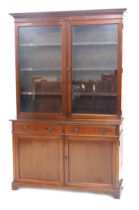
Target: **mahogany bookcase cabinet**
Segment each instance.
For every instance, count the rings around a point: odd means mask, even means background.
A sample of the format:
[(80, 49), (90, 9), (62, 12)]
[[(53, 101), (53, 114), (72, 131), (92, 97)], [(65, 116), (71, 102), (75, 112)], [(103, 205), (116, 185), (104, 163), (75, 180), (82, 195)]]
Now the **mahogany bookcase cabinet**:
[(126, 9), (110, 9), (104, 10), (55, 12), (21, 13), (11, 14), (15, 20), (16, 63), (16, 87), (17, 109), (17, 119), (12, 120), (13, 146), (13, 155), (14, 177), (12, 188), (16, 189), (21, 186), (48, 187), (83, 190), (109, 194), (118, 199), (122, 188), (122, 183), (120, 175), (121, 161), (121, 126), (122, 122), (121, 105), (122, 58), (122, 42), (123, 14)]

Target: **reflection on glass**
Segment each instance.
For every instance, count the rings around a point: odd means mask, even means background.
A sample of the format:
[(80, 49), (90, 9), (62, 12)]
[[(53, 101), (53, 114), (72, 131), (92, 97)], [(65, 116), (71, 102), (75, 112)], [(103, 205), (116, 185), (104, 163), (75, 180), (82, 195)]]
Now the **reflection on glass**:
[(116, 105), (117, 99), (117, 42), (118, 38), (117, 25), (115, 24), (108, 25), (89, 25), (73, 26), (72, 29), (72, 113), (95, 114), (115, 114), (117, 109)]
[(20, 110), (23, 112), (36, 112), (57, 113), (62, 112), (61, 107), (62, 109), (61, 78), (61, 26), (39, 26), (37, 27), (21, 27), (19, 31), (19, 37), (20, 59), (20, 77), (21, 93), (21, 97)]

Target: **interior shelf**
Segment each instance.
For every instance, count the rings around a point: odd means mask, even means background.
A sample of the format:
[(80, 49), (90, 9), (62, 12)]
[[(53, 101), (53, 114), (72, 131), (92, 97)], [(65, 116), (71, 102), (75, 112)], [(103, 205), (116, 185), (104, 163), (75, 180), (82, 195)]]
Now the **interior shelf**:
[(80, 92), (76, 93), (73, 93), (75, 97), (76, 96), (103, 96), (110, 97), (108, 96), (116, 97), (117, 95), (117, 93), (112, 93), (108, 92), (104, 93), (106, 92)]
[(57, 47), (61, 46), (61, 43), (20, 43), (20, 47), (48, 47), (51, 46), (49, 47), (53, 46), (51, 47), (59, 46)]
[(48, 96), (46, 95), (53, 96), (62, 95), (62, 93), (60, 92), (36, 92), (28, 91), (24, 91), (20, 93), (22, 94), (20, 95), (29, 96), (34, 96), (32, 95), (41, 96)]
[(111, 67), (112, 68), (108, 67), (99, 67), (101, 68), (97, 67), (85, 68), (80, 67), (82, 68), (74, 68), (73, 66), (72, 70), (75, 71), (115, 71), (116, 69), (117, 68), (113, 68)]
[[(115, 68), (105, 67), (101, 68), (103, 67), (97, 68), (99, 67), (82, 68), (83, 67), (79, 68), (74, 68), (73, 66), (72, 70), (75, 71), (114, 71), (118, 69)], [(50, 69), (44, 68), (20, 68), (20, 71), (61, 71), (61, 69), (59, 68), (53, 68), (55, 69), (48, 68)]]
[[(78, 42), (76, 43), (72, 43), (72, 46), (94, 46), (109, 45), (107, 46), (112, 45), (117, 45), (117, 42)], [(20, 47), (45, 47), (49, 46), (47, 47), (51, 46), (49, 47), (61, 46), (61, 43), (22, 43), (21, 42)]]
[(95, 46), (108, 45), (108, 46), (111, 45), (117, 45), (117, 42), (79, 42), (71, 44), (74, 46)]
[(42, 68), (20, 68), (20, 71), (61, 71), (61, 69), (59, 68), (53, 68), (55, 69), (48, 68), (50, 69)]
[[(93, 92), (80, 92), (76, 93), (73, 93), (75, 97), (76, 96), (80, 96), (78, 95), (83, 96), (111, 96), (115, 97), (118, 95), (115, 93), (111, 93), (105, 92), (107, 93), (101, 92), (97, 92), (99, 93)], [(21, 91), (21, 95), (26, 95), (30, 96), (35, 95), (60, 95), (63, 93), (57, 92), (37, 92), (27, 91), (23, 91), (22, 93)]]

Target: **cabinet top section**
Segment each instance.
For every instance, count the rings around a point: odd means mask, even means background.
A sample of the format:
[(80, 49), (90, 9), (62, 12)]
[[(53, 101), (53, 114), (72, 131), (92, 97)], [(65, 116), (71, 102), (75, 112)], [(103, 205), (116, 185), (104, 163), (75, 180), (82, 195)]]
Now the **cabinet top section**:
[(46, 19), (51, 20), (74, 20), (82, 18), (83, 19), (111, 19), (122, 18), (123, 14), (126, 10), (126, 8), (123, 8), (119, 9), (110, 9), (92, 10), (85, 10), (67, 11), (49, 12), (40, 12), (22, 13), (11, 13), (9, 14), (15, 18), (15, 22), (25, 22), (30, 21), (28, 20), (34, 21), (37, 19), (42, 20)]

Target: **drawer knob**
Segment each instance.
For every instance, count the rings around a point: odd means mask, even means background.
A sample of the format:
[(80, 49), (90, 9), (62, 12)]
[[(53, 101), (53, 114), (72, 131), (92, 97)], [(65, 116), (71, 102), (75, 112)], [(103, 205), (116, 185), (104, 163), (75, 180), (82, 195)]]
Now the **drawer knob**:
[(79, 128), (75, 128), (75, 132), (79, 132), (81, 130)]
[(27, 126), (26, 124), (23, 128), (24, 130), (28, 130), (29, 128), (28, 124)]
[(50, 127), (48, 127), (48, 132), (51, 132), (52, 130), (52, 128)]
[(101, 127), (100, 132), (103, 136), (104, 135), (106, 131), (103, 127), (102, 129)]
[(64, 160), (67, 160), (68, 158), (68, 156), (66, 154), (64, 157)]

